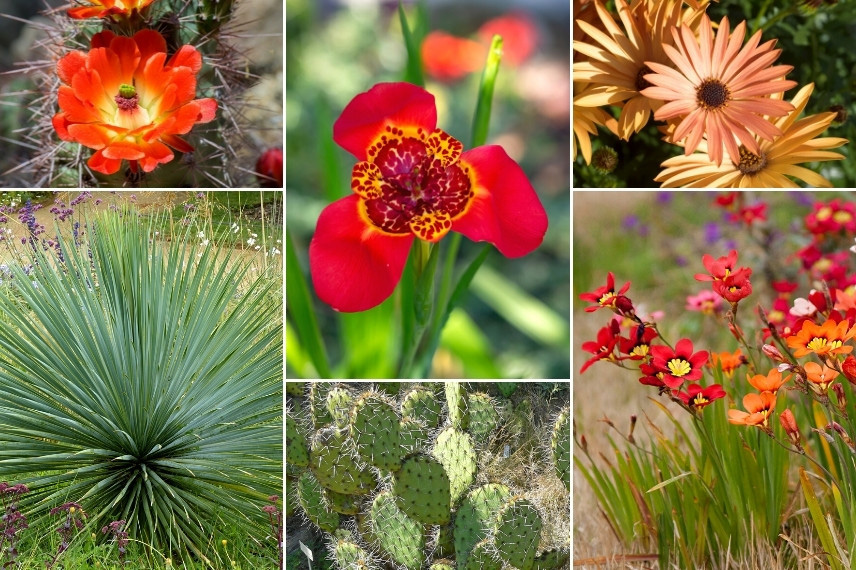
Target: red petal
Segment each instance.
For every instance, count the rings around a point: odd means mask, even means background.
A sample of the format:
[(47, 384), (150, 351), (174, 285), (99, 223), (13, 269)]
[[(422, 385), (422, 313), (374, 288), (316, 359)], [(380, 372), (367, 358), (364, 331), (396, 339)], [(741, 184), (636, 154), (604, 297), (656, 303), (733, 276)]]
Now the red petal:
[(105, 30), (95, 34), (91, 39), (90, 45), (92, 49), (99, 48), (104, 48), (109, 47), (112, 40), (116, 35), (112, 32), (108, 30)]
[(88, 163), (89, 167), (98, 172), (109, 175), (118, 172), (121, 165), (122, 160), (115, 160), (104, 157), (102, 151), (98, 150), (89, 160)]
[(367, 156), (366, 150), (385, 130), (387, 126), (422, 128), (429, 133), (436, 129), (437, 116), (434, 96), (422, 88), (408, 83), (379, 83), (368, 91), (357, 95), (345, 108), (333, 127), (333, 138), (341, 147), (350, 152), (359, 160), (366, 160)]
[(72, 123), (67, 125), (67, 131), (71, 139), (87, 147), (95, 149), (101, 149), (110, 143), (115, 135), (115, 132), (109, 129), (102, 124), (90, 124)]
[(161, 135), (160, 140), (165, 143), (179, 151), (183, 153), (191, 152), (195, 149), (191, 145), (182, 139), (177, 136), (169, 134), (166, 134), (162, 136)]
[(183, 45), (173, 56), (169, 61), (167, 66), (172, 67), (184, 66), (189, 67), (194, 74), (198, 72), (202, 66), (202, 59), (200, 54), (192, 45)]
[(525, 174), (518, 164), (499, 146), (492, 145), (479, 147), (465, 152), (461, 155), (460, 163), (470, 168), (470, 175), (475, 195), (464, 214), (453, 222), (452, 230), (463, 234), (474, 241), (487, 241), (495, 245), (502, 254), (511, 258), (523, 256), (529, 253), (540, 245), (546, 232), (548, 223), (546, 213), (538, 197)]
[(57, 73), (63, 83), (70, 85), (73, 77), (77, 71), (83, 69), (86, 63), (86, 56), (84, 53), (77, 51), (72, 51), (61, 58), (57, 64)]
[(365, 217), (360, 197), (351, 195), (327, 206), (319, 217), (315, 232), (309, 247), (309, 257), (312, 280), (318, 297), (337, 311), (352, 312), (367, 310), (381, 303), (391, 295), (400, 279), (414, 236), (410, 234), (394, 235), (383, 232), (371, 225)]
[(141, 30), (134, 35), (133, 39), (139, 49), (141, 60), (144, 63), (148, 58), (157, 53), (162, 52), (165, 54), (167, 49), (166, 42), (162, 35), (156, 31), (152, 30)]

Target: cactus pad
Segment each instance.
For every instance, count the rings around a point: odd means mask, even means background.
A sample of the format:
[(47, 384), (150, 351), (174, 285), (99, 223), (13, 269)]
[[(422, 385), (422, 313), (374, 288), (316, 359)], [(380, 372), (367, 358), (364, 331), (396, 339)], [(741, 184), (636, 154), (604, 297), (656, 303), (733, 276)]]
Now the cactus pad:
[(333, 427), (328, 427), (318, 431), (313, 439), (310, 448), (310, 468), (318, 479), (321, 485), (333, 491), (344, 494), (368, 494), (375, 486), (375, 481), (368, 467), (359, 462), (353, 444), (347, 436), (347, 431)]
[(531, 570), (534, 562), (536, 552), (540, 539), (542, 520), (537, 510), (528, 500), (518, 497), (512, 497), (502, 507), (494, 519), (493, 536), (495, 546), (500, 557), (507, 562), (520, 570)]
[(311, 416), (314, 428), (319, 429), (332, 423), (333, 419), (328, 410), (326, 402), (327, 395), (334, 385), (326, 382), (315, 382), (310, 384), (309, 397), (309, 403)]
[(492, 544), (489, 539), (485, 539), (476, 544), (463, 564), (459, 562), (459, 568), (466, 570), (501, 570), (503, 566), (502, 561), (496, 558), (493, 554), (494, 549)]
[(286, 415), (286, 461), (294, 466), (305, 467), (309, 465), (309, 454), (307, 442), (305, 437), (299, 428), (297, 423), (290, 415)]
[(389, 403), (375, 393), (370, 392), (356, 399), (351, 413), (350, 430), (351, 437), (355, 443), (357, 451), (364, 460), (378, 468), (388, 471), (394, 471), (399, 469), (404, 452), (401, 443), (399, 428), (400, 421), (396, 412)]
[(469, 416), (467, 410), (468, 406), (467, 395), (463, 385), (457, 381), (447, 381), (445, 384), (445, 392), (449, 414), (449, 419), (452, 426), (458, 429), (463, 430), (467, 428), (469, 423)]
[(442, 465), (432, 457), (425, 455), (415, 455), (408, 458), (402, 463), (401, 467), (394, 475), (393, 493), (398, 507), (408, 516), (418, 522), (425, 524), (444, 524), (449, 522), (451, 509), (450, 481)]
[(370, 556), (357, 544), (349, 540), (339, 540), (336, 544), (333, 550), (333, 554), (339, 569), (344, 570), (362, 570), (370, 568)]
[(449, 477), (452, 502), (454, 505), (467, 489), (474, 482), (477, 469), (477, 460), (471, 436), (452, 427), (446, 429), (439, 434), (433, 452), (434, 456), (440, 461)]
[(350, 495), (338, 493), (325, 488), (324, 495), (331, 509), (338, 513), (348, 515), (355, 515), (361, 512), (361, 504), (362, 496), (358, 495)]
[(532, 570), (553, 570), (563, 568), (568, 568), (570, 565), (570, 551), (567, 547), (560, 549), (552, 549), (544, 551), (535, 558), (532, 568)]
[(432, 563), (429, 570), (455, 570), (455, 562), (451, 560), (445, 559), (440, 559)]
[(487, 537), (488, 529), (495, 514), (511, 496), (511, 492), (506, 486), (499, 484), (488, 484), (472, 490), (462, 501), (457, 511), (454, 528), (455, 553), (459, 563), (465, 563), (475, 544)]
[(311, 472), (307, 471), (301, 476), (297, 484), (297, 493), (300, 504), (309, 519), (318, 527), (329, 532), (335, 531), (339, 524), (339, 514), (333, 511), (330, 507), (322, 493), (322, 489), (318, 481)]
[(571, 426), (570, 421), (569, 408), (565, 408), (559, 415), (554, 427), (551, 442), (552, 458), (557, 476), (561, 479), (567, 489), (570, 491), (570, 446)]
[(335, 424), (339, 427), (345, 427), (349, 420), (349, 415), (350, 409), (353, 399), (350, 393), (347, 389), (340, 387), (334, 387), (327, 393), (326, 400), (326, 407)]
[(379, 547), (397, 563), (410, 570), (418, 570), (425, 560), (425, 542), (422, 525), (411, 519), (397, 507), (394, 497), (388, 492), (384, 491), (378, 494), (372, 504), (370, 511), (371, 527), (374, 538)]
[(516, 390), (517, 386), (517, 382), (497, 382), (496, 385), (498, 389), (502, 394), (505, 398), (509, 398)]
[(306, 382), (286, 382), (286, 390), (287, 394), (297, 397), (304, 395), (305, 387)]
[(404, 397), (401, 404), (401, 414), (403, 418), (410, 418), (420, 422), (429, 428), (435, 428), (439, 426), (442, 412), (442, 407), (435, 397), (431, 390), (423, 387), (415, 387), (408, 392)]
[(468, 430), (476, 440), (483, 440), (496, 428), (499, 420), (499, 415), (490, 397), (482, 393), (475, 393), (468, 396), (469, 426)]
[(410, 418), (404, 418), (399, 422), (400, 443), (402, 448), (402, 452), (406, 455), (417, 452), (427, 447), (430, 439), (427, 429), (419, 422)]

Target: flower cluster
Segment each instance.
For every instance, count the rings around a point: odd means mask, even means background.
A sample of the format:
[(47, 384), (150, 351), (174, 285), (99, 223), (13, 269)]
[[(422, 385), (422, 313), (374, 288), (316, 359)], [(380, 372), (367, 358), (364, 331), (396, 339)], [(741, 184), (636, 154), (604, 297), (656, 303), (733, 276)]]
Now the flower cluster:
[(84, 521), (88, 516), (79, 503), (74, 502), (67, 502), (50, 510), (50, 516), (64, 512), (65, 516), (60, 526), (56, 529), (61, 538), (61, 542), (58, 546), (56, 554), (52, 560), (46, 563), (48, 569), (53, 568), (62, 554), (69, 548), (71, 541), (75, 534), (85, 526)]
[(116, 541), (119, 563), (123, 568), (126, 564), (127, 545), (129, 544), (128, 533), (124, 529), (126, 522), (125, 520), (120, 520), (116, 521), (112, 521), (101, 529), (102, 534), (110, 533)]
[(714, 259), (711, 255), (705, 254), (702, 259), (704, 266), (708, 270), (708, 274), (697, 273), (694, 278), (699, 281), (712, 281), (712, 288), (715, 293), (730, 303), (734, 309), (738, 302), (751, 294), (752, 288), (749, 278), (752, 272), (751, 268), (745, 267), (735, 268), (737, 260), (737, 250), (731, 250), (727, 256)]
[[(609, 272), (606, 285), (580, 295), (580, 300), (596, 303), (586, 308), (587, 313), (608, 307), (615, 314), (610, 323), (599, 331), (596, 341), (587, 342), (582, 345), (582, 349), (595, 355), (584, 363), (580, 371), (584, 372), (597, 361), (605, 361), (627, 368), (630, 361), (637, 361), (640, 375), (639, 382), (646, 385), (654, 386), (694, 414), (727, 394), (720, 384), (713, 384), (703, 388), (699, 382), (710, 356), (707, 351), (696, 351), (691, 340), (686, 338), (679, 340), (673, 348), (660, 337), (656, 322), (647, 322), (638, 315), (632, 301), (626, 294), (630, 287), (629, 281), (616, 291), (614, 275)], [(664, 344), (653, 344), (658, 339)]]
[(29, 492), (28, 486), (21, 484), (11, 485), (5, 481), (0, 484), (0, 506), (2, 506), (2, 515), (0, 515), (0, 551), (8, 555), (3, 567), (17, 567), (18, 550), (17, 545), (20, 538), (19, 531), (29, 528), (26, 515), (20, 512), (18, 504), (18, 497)]
[[(781, 52), (774, 39), (762, 43), (760, 29), (744, 44), (747, 26), (745, 20), (733, 28), (727, 17), (714, 24), (705, 12), (711, 0), (699, 0), (685, 3), (680, 0), (615, 0), (615, 13), (608, 10), (602, 0), (574, 0), (574, 131), (587, 164), (592, 158), (590, 135), (597, 134), (597, 126), (606, 127), (625, 141), (641, 130), (651, 118), (662, 123), (660, 129), (665, 141), (683, 147), (684, 155), (665, 160), (657, 180), (665, 187), (797, 187), (794, 178), (815, 186), (830, 186), (828, 179), (798, 164), (843, 159), (843, 155), (830, 151), (848, 142), (844, 138), (818, 137), (836, 118), (831, 111), (801, 118), (815, 84), (804, 85), (790, 102), (784, 100), (784, 93), (798, 85), (785, 77), (793, 67), (774, 64)], [(612, 119), (608, 107), (620, 107), (618, 122)]]
[(189, 133), (195, 124), (213, 121), (218, 103), (212, 98), (196, 99), (196, 77), (202, 67), (201, 54), (190, 44), (168, 50), (166, 39), (155, 29), (140, 29), (145, 22), (140, 17), (154, 0), (93, 0), (92, 5), (71, 8), (68, 15), (74, 18), (104, 18), (105, 24), (123, 24), (137, 31), (129, 36), (118, 35), (111, 29), (105, 29), (91, 36), (89, 52), (70, 51), (57, 62), (57, 74), (62, 83), (57, 94), (59, 111), (51, 121), (60, 139), (81, 144), (96, 151), (88, 161), (91, 170), (108, 175), (118, 172), (124, 159), (129, 162), (130, 173), (149, 172), (174, 158), (173, 149), (185, 153), (193, 152), (193, 146), (179, 136)]

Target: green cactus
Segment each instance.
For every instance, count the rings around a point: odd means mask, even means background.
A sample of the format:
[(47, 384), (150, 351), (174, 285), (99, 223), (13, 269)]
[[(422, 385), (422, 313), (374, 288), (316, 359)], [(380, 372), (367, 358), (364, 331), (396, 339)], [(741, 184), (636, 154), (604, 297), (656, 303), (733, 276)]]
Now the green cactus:
[(448, 474), (450, 482), (452, 503), (456, 504), (468, 487), (474, 482), (477, 469), (477, 459), (472, 439), (470, 435), (460, 431), (453, 427), (450, 427), (441, 432), (438, 437), (433, 451), (434, 455), (442, 464)]
[(362, 495), (353, 495), (338, 493), (324, 487), (324, 495), (330, 505), (331, 509), (338, 513), (346, 515), (355, 515), (361, 512)]
[(347, 436), (347, 430), (333, 427), (328, 427), (318, 431), (313, 439), (310, 449), (310, 468), (323, 486), (338, 493), (363, 495), (370, 493), (376, 484), (374, 478), (367, 466), (363, 466), (358, 462), (354, 444)]
[(570, 491), (570, 444), (571, 428), (569, 408), (565, 408), (560, 413), (554, 426), (551, 442), (552, 460), (557, 476), (561, 479), (568, 491)]
[(394, 475), (393, 493), (398, 507), (409, 517), (423, 524), (445, 524), (450, 521), (451, 506), (450, 483), (449, 478), (441, 464), (435, 459), (426, 455), (419, 454), (409, 457), (402, 463), (401, 467)]
[(332, 423), (333, 419), (328, 410), (327, 405), (327, 395), (334, 386), (333, 384), (321, 382), (315, 382), (311, 384), (309, 394), (309, 404), (312, 422), (315, 429), (319, 429)]
[(491, 399), (488, 395), (481, 393), (476, 393), (468, 395), (469, 431), (477, 442), (483, 440), (496, 429), (499, 419), (499, 415)]
[(426, 428), (419, 422), (410, 418), (403, 418), (399, 424), (400, 442), (404, 455), (415, 453), (427, 447), (430, 440), (429, 434)]
[[(304, 397), (291, 400), (286, 420), (287, 475), (286, 505), (298, 502), (308, 519), (328, 533), (330, 553), (336, 568), (379, 570), (389, 563), (407, 570), (487, 569), (544, 570), (569, 566), (569, 548), (547, 550), (536, 556), (541, 536), (541, 516), (530, 501), (500, 483), (488, 483), (472, 489), (478, 474), (480, 453), (496, 458), (497, 449), (486, 449), (487, 435), (499, 427), (508, 434), (509, 422), (520, 422), (520, 434), (533, 441), (546, 441), (546, 434), (533, 433), (531, 406), (523, 399), (514, 412), (509, 401), (467, 392), (462, 382), (445, 383), (446, 408), (438, 391), (423, 385), (405, 390), (397, 400), (373, 390), (354, 397), (350, 384), (312, 383)], [(559, 416), (550, 442), (561, 442), (560, 424), (569, 425), (567, 408)], [(552, 444), (550, 458), (559, 461), (561, 445)], [(311, 438), (302, 431), (311, 420), (316, 427)], [(304, 411), (295, 411), (298, 402), (305, 402)]]
[(338, 528), (340, 520), (339, 514), (332, 510), (323, 494), (321, 486), (315, 476), (310, 472), (306, 470), (300, 478), (297, 484), (297, 493), (300, 504), (310, 521), (320, 528), (329, 532), (333, 532)]
[(373, 567), (370, 555), (363, 550), (359, 545), (352, 541), (343, 539), (338, 541), (333, 549), (333, 553), (337, 566), (343, 570), (367, 570)]
[(404, 452), (402, 448), (399, 427), (399, 418), (394, 408), (377, 393), (370, 392), (359, 397), (354, 404), (351, 416), (350, 427), (350, 435), (356, 445), (356, 449), (362, 459), (380, 469), (387, 471), (395, 471), (399, 469)]
[(299, 397), (304, 395), (305, 389), (305, 382), (286, 382), (286, 393), (292, 396)]
[(339, 427), (344, 427), (348, 424), (350, 411), (353, 400), (351, 393), (347, 389), (340, 387), (334, 387), (327, 393), (326, 400), (326, 409), (332, 418), (334, 423)]
[(503, 565), (502, 561), (494, 556), (494, 547), (490, 539), (484, 539), (476, 544), (463, 564), (459, 563), (459, 568), (466, 570), (502, 570)]
[(502, 394), (505, 398), (509, 398), (516, 390), (517, 386), (517, 382), (497, 382), (496, 385), (498, 389)]
[(570, 548), (557, 548), (544, 551), (535, 558), (532, 568), (532, 570), (549, 570), (561, 568), (566, 568), (570, 567)]
[(298, 467), (307, 467), (309, 463), (309, 453), (306, 439), (302, 432), (298, 427), (297, 423), (290, 415), (286, 415), (286, 461), (291, 464)]
[(463, 430), (467, 428), (469, 423), (468, 406), (467, 394), (461, 382), (453, 381), (449, 381), (445, 383), (445, 393), (448, 407), (449, 417), (452, 426), (458, 429)]
[(426, 559), (425, 546), (425, 540), (422, 525), (411, 519), (397, 507), (395, 499), (390, 492), (384, 491), (377, 495), (371, 506), (370, 515), (371, 527), (375, 540), (379, 547), (397, 563), (410, 570), (418, 570)]
[(423, 387), (417, 387), (410, 390), (404, 397), (401, 404), (401, 414), (403, 418), (409, 418), (417, 420), (429, 428), (435, 428), (439, 426), (442, 416), (442, 407), (440, 403), (434, 396), (431, 390)]
[(487, 530), (494, 515), (511, 496), (511, 492), (505, 485), (497, 484), (487, 484), (472, 490), (462, 501), (457, 511), (454, 529), (455, 553), (459, 563), (465, 563), (475, 544), (485, 539), (488, 534)]
[(502, 559), (520, 570), (531, 570), (533, 565), (540, 537), (542, 521), (537, 509), (528, 501), (520, 497), (512, 497), (503, 506), (496, 515), (493, 524), (493, 540), (498, 554)]

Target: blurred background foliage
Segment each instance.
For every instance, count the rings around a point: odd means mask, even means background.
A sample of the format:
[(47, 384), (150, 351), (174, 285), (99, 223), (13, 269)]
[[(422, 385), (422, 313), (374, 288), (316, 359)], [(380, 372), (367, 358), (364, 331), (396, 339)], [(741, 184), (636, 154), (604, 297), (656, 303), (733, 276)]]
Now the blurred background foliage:
[[(853, 94), (856, 89), (856, 54), (852, 40), (856, 35), (856, 2), (846, 0), (835, 3), (798, 0), (783, 2), (776, 0), (723, 0), (710, 5), (707, 12), (712, 22), (719, 22), (723, 16), (728, 16), (732, 29), (742, 21), (747, 21), (747, 40), (757, 29), (763, 29), (762, 41), (777, 39), (776, 48), (783, 50), (775, 64), (794, 66), (787, 78), (799, 84), (785, 93), (785, 99), (790, 100), (802, 86), (814, 81), (815, 88), (802, 116), (830, 111), (834, 105), (841, 105), (848, 115), (844, 123), (832, 125), (822, 136), (842, 137), (852, 142), (835, 150), (845, 156), (844, 160), (805, 165), (826, 177), (834, 187), (856, 187), (856, 164), (851, 159), (853, 142), (856, 138), (856, 105)], [(653, 180), (661, 171), (660, 163), (683, 152), (681, 148), (662, 141), (653, 118), (641, 132), (624, 142), (605, 128), (600, 128), (597, 139), (592, 139), (593, 149), (608, 145), (618, 153), (619, 165), (611, 174), (600, 173), (577, 155), (573, 171), (573, 187), (659, 187)], [(606, 3), (614, 14), (614, 1)], [(806, 4), (821, 4), (820, 8), (810, 8)]]
[[(536, 25), (537, 41), (534, 53), (518, 67), (502, 62), (495, 92), (488, 144), (500, 144), (523, 167), (548, 212), (549, 228), (542, 246), (526, 257), (510, 260), (492, 251), (473, 284), (462, 313), (454, 313), (433, 366), (435, 376), (568, 378), (569, 372), (569, 284), (570, 280), (569, 137), (570, 61), (568, 49), (569, 4), (561, 0), (501, 1), (404, 3), (409, 25), (471, 38), (485, 21), (510, 12), (522, 14)], [(355, 159), (332, 141), (332, 125), (346, 103), (378, 82), (403, 80), (406, 56), (396, 2), (363, 0), (347, 2), (286, 0), (286, 179), (286, 222), (308, 280), (308, 247), (321, 209), (350, 192), (350, 175)], [(390, 372), (376, 362), (388, 356), (391, 312), (378, 312), (382, 338), (366, 338), (367, 324), (354, 315), (338, 315), (316, 298), (315, 306), (331, 363), (350, 361), (333, 372), (354, 378)], [(426, 88), (436, 97), (439, 126), (471, 148), (470, 133), (480, 78), (480, 69), (452, 82), (426, 77)], [(458, 257), (461, 267), (475, 256), (480, 246), (465, 239)], [(291, 377), (307, 373), (290, 367), (298, 360), (295, 350), (286, 370)], [(359, 346), (351, 346), (352, 328), (358, 328)]]

